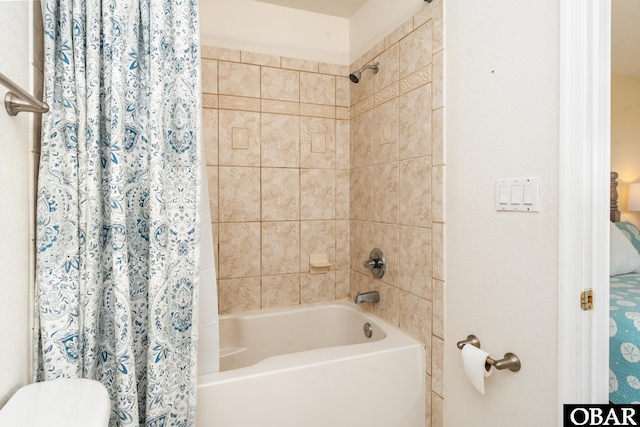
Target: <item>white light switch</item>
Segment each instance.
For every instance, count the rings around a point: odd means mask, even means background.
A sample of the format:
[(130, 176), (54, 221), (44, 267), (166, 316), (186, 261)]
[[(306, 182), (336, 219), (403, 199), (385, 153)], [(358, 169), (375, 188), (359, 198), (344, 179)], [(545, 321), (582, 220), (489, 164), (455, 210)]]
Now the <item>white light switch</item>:
[(510, 203), (513, 205), (518, 205), (522, 203), (522, 186), (520, 185), (512, 185), (511, 188), (511, 198)]
[(531, 184), (526, 184), (524, 185), (523, 186), (523, 204), (526, 205), (531, 205), (533, 204), (534, 196), (534, 186)]
[(505, 205), (509, 203), (509, 189), (510, 187), (506, 185), (502, 185), (500, 186), (499, 187), (499, 204), (501, 205)]
[(502, 211), (540, 212), (539, 201), (540, 197), (539, 192), (539, 178), (525, 178), (523, 179), (498, 179), (496, 183), (496, 210)]

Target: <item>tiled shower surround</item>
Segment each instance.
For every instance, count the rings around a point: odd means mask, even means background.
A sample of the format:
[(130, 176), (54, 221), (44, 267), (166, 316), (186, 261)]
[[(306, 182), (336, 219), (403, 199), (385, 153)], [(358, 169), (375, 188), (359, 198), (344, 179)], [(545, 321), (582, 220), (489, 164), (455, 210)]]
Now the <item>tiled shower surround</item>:
[[(436, 0), (429, 6), (386, 37), (350, 67), (354, 70), (379, 61), (380, 69), (377, 75), (365, 70), (359, 84), (351, 86), (350, 118), (351, 144), (351, 266), (350, 295), (375, 289), (381, 293), (381, 301), (366, 308), (425, 344), (427, 350), (426, 371), (427, 389), (431, 388), (432, 394), (427, 393), (427, 420), (432, 419), (432, 426), (442, 425), (444, 328), (443, 322), (444, 266), (444, 156), (443, 133), (444, 102), (443, 95), (443, 30), (441, 1)], [(362, 263), (374, 246), (383, 250), (388, 263), (387, 272), (381, 280), (374, 280)]]
[[(217, 242), (216, 248), (219, 297), (220, 313), (285, 306), (347, 298), (349, 287), (349, 127), (348, 114), (349, 94), (348, 67), (203, 46), (203, 124), (214, 238)], [(326, 253), (332, 266), (327, 274), (309, 275), (309, 254)]]
[[(381, 293), (381, 303), (363, 306), (422, 342), (427, 350), (426, 370), (427, 398), (425, 425), (442, 426), (443, 392), (444, 195), (443, 92), (443, 31), (442, 0), (436, 0), (382, 40), (350, 67), (206, 46), (202, 46), (203, 92), (203, 123), (218, 278), (219, 312), (224, 313), (350, 298), (357, 292), (377, 290)], [(362, 264), (374, 246), (383, 250), (389, 265), (383, 279), (375, 281)], [(332, 265), (328, 274), (309, 275), (309, 254), (326, 252)], [(364, 71), (359, 84), (349, 83), (348, 72), (379, 61), (380, 72)]]

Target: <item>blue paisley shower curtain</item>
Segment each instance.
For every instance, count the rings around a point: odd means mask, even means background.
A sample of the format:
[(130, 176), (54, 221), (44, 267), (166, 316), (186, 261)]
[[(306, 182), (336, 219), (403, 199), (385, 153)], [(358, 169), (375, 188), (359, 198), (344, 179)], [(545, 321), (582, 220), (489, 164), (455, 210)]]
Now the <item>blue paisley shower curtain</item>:
[(198, 265), (199, 255), (200, 122), (198, 13), (197, 0), (42, 0), (45, 37), (45, 100), (52, 108), (43, 118), (42, 148), (37, 200), (36, 379), (45, 380), (68, 377), (93, 378), (105, 384), (111, 397), (111, 426), (193, 426), (195, 411)]

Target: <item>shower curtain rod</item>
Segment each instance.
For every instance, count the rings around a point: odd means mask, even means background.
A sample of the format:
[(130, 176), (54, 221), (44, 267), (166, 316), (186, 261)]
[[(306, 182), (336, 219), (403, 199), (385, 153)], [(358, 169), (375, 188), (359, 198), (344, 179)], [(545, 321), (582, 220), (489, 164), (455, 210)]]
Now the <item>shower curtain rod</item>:
[(49, 106), (45, 103), (38, 100), (17, 85), (2, 73), (0, 73), (0, 84), (11, 90), (7, 92), (5, 99), (5, 108), (10, 116), (14, 116), (23, 111), (25, 112), (44, 113), (49, 110)]

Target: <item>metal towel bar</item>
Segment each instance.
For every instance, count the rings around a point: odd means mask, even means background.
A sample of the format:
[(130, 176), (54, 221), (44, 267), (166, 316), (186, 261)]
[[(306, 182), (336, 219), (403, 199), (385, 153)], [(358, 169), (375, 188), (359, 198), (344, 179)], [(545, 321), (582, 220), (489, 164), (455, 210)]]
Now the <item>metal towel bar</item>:
[[(519, 359), (515, 354), (511, 353), (506, 353), (503, 359), (495, 360), (491, 357), (487, 357), (487, 364), (492, 365), (495, 369), (500, 370), (508, 369), (513, 372), (518, 372), (521, 368), (521, 363)], [(469, 335), (466, 339), (458, 342), (457, 346), (461, 351), (464, 345), (470, 344), (480, 349), (480, 342), (478, 338), (474, 335)]]
[(5, 97), (5, 108), (10, 116), (14, 116), (21, 112), (45, 113), (49, 110), (49, 106), (45, 103), (38, 100), (17, 85), (2, 73), (0, 73), (0, 83), (9, 89)]

